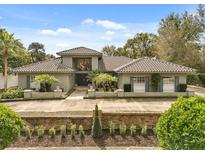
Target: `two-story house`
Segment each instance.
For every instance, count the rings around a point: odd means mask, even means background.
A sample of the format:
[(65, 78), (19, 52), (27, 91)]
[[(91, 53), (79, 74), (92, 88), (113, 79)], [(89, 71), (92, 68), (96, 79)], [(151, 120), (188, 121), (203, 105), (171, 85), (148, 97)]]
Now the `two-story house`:
[(93, 70), (100, 70), (101, 72), (105, 72), (115, 74), (118, 78), (118, 88), (123, 89), (124, 84), (131, 84), (133, 92), (147, 92), (151, 91), (150, 85), (151, 79), (151, 75), (156, 73), (160, 74), (161, 78), (160, 87), (160, 91), (167, 92), (172, 92), (177, 91), (178, 84), (186, 84), (186, 77), (188, 73), (194, 72), (194, 70), (190, 68), (183, 66), (175, 64), (169, 62), (161, 61), (155, 58), (147, 58), (147, 57), (136, 59), (131, 59), (126, 57), (120, 56), (104, 56), (101, 52), (91, 49), (84, 47), (75, 48), (63, 51), (56, 53), (61, 57), (54, 59), (48, 60), (28, 65), (23, 66), (15, 69), (13, 71), (18, 74), (18, 86), (24, 88), (36, 88), (36, 84), (34, 82), (34, 77), (39, 74), (51, 74), (55, 76), (60, 82), (53, 85), (54, 90), (56, 86), (60, 86), (64, 91), (68, 91), (74, 87), (74, 85), (83, 86), (87, 86), (88, 82), (86, 77), (89, 72)]

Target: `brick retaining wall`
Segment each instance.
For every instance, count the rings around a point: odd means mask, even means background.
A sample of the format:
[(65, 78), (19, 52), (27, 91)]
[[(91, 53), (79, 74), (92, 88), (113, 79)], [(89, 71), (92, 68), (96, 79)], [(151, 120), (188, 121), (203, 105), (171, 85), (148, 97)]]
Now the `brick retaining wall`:
[[(151, 128), (155, 126), (161, 114), (162, 113), (101, 113), (102, 118), (102, 125), (104, 129), (107, 128), (108, 128), (109, 121), (113, 120), (112, 121), (117, 125), (123, 122), (129, 127), (131, 124), (135, 124), (138, 127), (140, 127), (146, 124), (149, 128)], [(31, 117), (21, 117), (31, 125), (34, 126), (44, 125), (42, 126), (45, 126), (47, 130), (48, 129), (52, 127), (57, 127), (58, 129), (60, 125), (64, 125), (72, 123), (75, 124), (79, 125), (83, 125), (84, 129), (91, 129), (92, 125), (92, 116), (79, 117), (73, 116), (75, 117), (33, 117), (29, 116)]]

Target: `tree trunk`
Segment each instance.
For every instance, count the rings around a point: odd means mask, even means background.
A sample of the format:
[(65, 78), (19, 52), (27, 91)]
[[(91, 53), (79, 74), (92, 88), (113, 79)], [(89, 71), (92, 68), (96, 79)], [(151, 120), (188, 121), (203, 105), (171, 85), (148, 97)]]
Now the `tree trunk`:
[(3, 55), (4, 63), (4, 90), (7, 90), (8, 74), (7, 75), (8, 65), (8, 52), (6, 48), (4, 51), (4, 57)]

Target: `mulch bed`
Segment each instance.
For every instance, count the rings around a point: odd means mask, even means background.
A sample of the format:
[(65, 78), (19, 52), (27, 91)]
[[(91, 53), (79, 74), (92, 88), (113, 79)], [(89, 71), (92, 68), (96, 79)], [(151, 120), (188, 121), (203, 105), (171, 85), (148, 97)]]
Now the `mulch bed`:
[(55, 138), (51, 139), (47, 131), (45, 134), (43, 138), (39, 139), (36, 134), (33, 134), (32, 138), (30, 140), (26, 140), (26, 137), (23, 135), (20, 136), (17, 142), (11, 145), (10, 147), (24, 147), (22, 148), (31, 147), (93, 147), (97, 146), (99, 147), (120, 146), (126, 146), (147, 147), (158, 147), (158, 141), (152, 130), (148, 130), (148, 134), (146, 138), (140, 135), (140, 131), (137, 131), (137, 133), (135, 137), (133, 137), (128, 134), (124, 137), (118, 134), (120, 133), (116, 131), (116, 135), (112, 136), (111, 137), (108, 130), (104, 130), (103, 132), (103, 136), (101, 138), (93, 139), (90, 131), (86, 131), (85, 136), (82, 140), (77, 134), (76, 137), (72, 139), (70, 135), (67, 135), (66, 138), (61, 139), (61, 137), (59, 133), (57, 133)]

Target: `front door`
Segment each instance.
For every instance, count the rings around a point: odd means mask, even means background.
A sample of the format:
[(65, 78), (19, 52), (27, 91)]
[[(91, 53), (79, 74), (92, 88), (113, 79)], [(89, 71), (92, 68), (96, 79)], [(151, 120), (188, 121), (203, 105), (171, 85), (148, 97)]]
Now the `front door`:
[(143, 77), (137, 77), (133, 79), (133, 91), (136, 92), (145, 92), (145, 78)]
[(174, 77), (164, 77), (163, 80), (163, 92), (174, 92), (175, 90), (175, 88)]
[(81, 74), (76, 74), (75, 77), (76, 84), (79, 86), (88, 86), (88, 82), (86, 76), (87, 78), (87, 74), (85, 73)]

